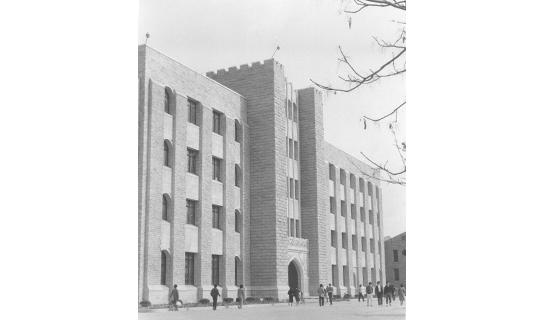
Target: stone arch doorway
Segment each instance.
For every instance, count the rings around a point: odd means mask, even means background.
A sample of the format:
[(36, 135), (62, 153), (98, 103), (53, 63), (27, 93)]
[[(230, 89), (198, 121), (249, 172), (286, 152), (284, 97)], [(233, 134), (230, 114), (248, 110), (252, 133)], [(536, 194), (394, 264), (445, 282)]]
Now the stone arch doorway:
[(288, 284), (290, 288), (297, 288), (302, 289), (301, 286), (301, 282), (299, 268), (295, 261), (294, 260), (289, 263), (288, 268)]

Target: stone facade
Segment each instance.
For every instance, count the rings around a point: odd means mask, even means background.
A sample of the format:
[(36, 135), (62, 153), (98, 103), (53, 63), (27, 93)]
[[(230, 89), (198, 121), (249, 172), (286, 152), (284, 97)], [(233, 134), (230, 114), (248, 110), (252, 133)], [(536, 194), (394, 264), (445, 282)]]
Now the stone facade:
[(406, 285), (406, 233), (404, 232), (392, 238), (386, 237), (385, 244), (386, 276), (387, 281), (389, 281), (393, 283), (395, 287), (399, 287), (400, 283)]
[[(244, 284), (248, 295), (284, 299), (290, 285), (300, 287), (306, 295), (314, 295), (319, 283), (334, 283), (339, 294), (354, 294), (357, 284), (373, 280), (385, 281), (384, 261), (381, 191), (376, 179), (377, 171), (324, 141), (322, 99), (320, 92), (313, 88), (295, 90), (285, 77), (283, 66), (273, 59), (211, 72), (204, 76), (147, 46), (139, 46), (139, 53), (139, 150), (139, 203), (138, 208), (139, 230), (139, 301), (149, 301), (154, 304), (166, 302), (170, 286), (177, 283), (183, 302), (189, 302), (208, 297), (214, 281), (220, 285), (223, 297), (236, 297), (237, 285)], [(372, 212), (372, 224), (360, 219), (360, 212)], [(361, 244), (363, 238), (373, 241), (374, 252)], [(337, 247), (331, 247), (331, 231), (338, 233)], [(330, 214), (332, 196), (335, 200), (336, 214)], [(349, 235), (346, 239), (345, 250), (342, 246), (342, 233)], [(342, 205), (348, 214), (340, 216)], [(352, 217), (351, 210), (358, 212)]]

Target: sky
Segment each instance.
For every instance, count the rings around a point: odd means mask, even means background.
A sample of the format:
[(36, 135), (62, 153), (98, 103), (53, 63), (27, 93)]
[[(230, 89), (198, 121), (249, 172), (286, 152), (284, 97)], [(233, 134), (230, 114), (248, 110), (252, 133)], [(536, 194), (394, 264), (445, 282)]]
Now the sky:
[[(323, 84), (347, 88), (337, 77), (349, 74), (344, 65), (338, 62), (339, 44), (358, 70), (367, 71), (378, 66), (391, 56), (391, 52), (384, 51), (377, 46), (372, 36), (389, 40), (396, 39), (400, 32), (400, 25), (394, 21), (405, 21), (404, 15), (388, 8), (375, 8), (351, 15), (342, 11), (353, 8), (353, 0), (281, 0), (277, 1), (253, 0), (230, 1), (226, 0), (140, 0), (138, 41), (141, 45), (145, 40), (145, 33), (149, 33), (148, 45), (203, 74), (207, 72), (271, 58), (277, 46), (281, 49), (276, 52), (274, 58), (283, 64), (287, 80), (293, 83), (295, 89), (313, 86), (311, 79)], [(362, 87), (349, 93), (324, 93), (324, 116), (325, 140), (359, 159), (363, 159), (361, 152), (383, 164), (387, 162), (388, 168), (397, 170), (402, 167), (386, 123), (368, 124), (366, 131), (361, 120), (362, 116), (376, 117), (384, 115), (405, 100), (405, 76), (382, 79), (367, 87)], [(384, 236), (394, 236), (405, 231), (405, 205), (406, 195), (404, 186), (383, 184)], [(398, 113), (399, 127), (398, 139), (405, 141), (406, 123), (405, 119), (406, 107)]]

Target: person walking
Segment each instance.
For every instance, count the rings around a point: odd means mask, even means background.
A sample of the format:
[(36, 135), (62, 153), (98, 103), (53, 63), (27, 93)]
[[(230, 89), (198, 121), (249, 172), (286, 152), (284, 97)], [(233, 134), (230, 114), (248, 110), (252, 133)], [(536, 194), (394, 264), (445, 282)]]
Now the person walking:
[(217, 300), (220, 295), (220, 294), (217, 288), (217, 284), (216, 283), (210, 293), (211, 296), (213, 300), (213, 310), (216, 310), (217, 306)]
[(294, 293), (294, 289), (291, 287), (290, 286), (288, 293), (287, 291), (288, 296), (289, 306), (292, 306), (293, 305)]
[(390, 283), (388, 282), (387, 282), (385, 287), (384, 288), (384, 294), (385, 298), (386, 306), (391, 306), (392, 299), (391, 294), (392, 296), (392, 290), (394, 290), (390, 287)]
[(334, 286), (333, 288), (330, 282), (326, 288), (326, 292), (327, 290), (328, 297), (330, 304), (331, 305), (332, 305), (333, 297)]
[(303, 304), (305, 304), (305, 300), (303, 295), (303, 291), (301, 289), (300, 291), (300, 302)]
[(245, 298), (245, 292), (243, 284), (240, 284), (239, 288), (237, 293), (238, 293), (239, 304), (238, 307), (239, 309), (243, 309), (242, 308)]
[(319, 289), (318, 287), (319, 304), (320, 306), (324, 306), (324, 296), (326, 291), (324, 289), (322, 284), (321, 283)]
[(373, 304), (373, 294), (374, 288), (373, 290), (372, 282), (369, 282), (367, 287), (366, 288), (367, 303), (367, 307), (371, 306), (372, 308)]
[(402, 306), (404, 302), (406, 294), (404, 285), (402, 284), (401, 284), (399, 289), (398, 290), (398, 296), (400, 301), (400, 305)]
[(365, 301), (364, 298), (363, 289), (365, 288), (361, 285), (363, 284), (359, 284), (358, 291), (358, 302), (361, 302), (362, 299), (363, 303)]
[(390, 281), (390, 289), (392, 301), (395, 301), (396, 291), (396, 289), (392, 283)]
[(377, 299), (379, 307), (383, 305), (383, 289), (380, 283), (380, 281), (377, 281), (377, 285), (375, 288), (375, 292)]
[(296, 302), (296, 306), (299, 306), (300, 302), (300, 298), (301, 290), (299, 288), (295, 288), (294, 293), (294, 297)]
[(169, 311), (178, 311), (177, 303), (179, 300), (179, 293), (177, 289), (177, 284), (174, 284), (173, 288), (170, 293), (169, 296)]

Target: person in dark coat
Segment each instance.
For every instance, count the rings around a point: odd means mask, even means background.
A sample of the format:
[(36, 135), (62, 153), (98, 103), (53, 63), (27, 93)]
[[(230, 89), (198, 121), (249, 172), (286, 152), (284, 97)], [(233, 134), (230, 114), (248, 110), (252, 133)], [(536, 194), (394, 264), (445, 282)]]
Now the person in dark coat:
[(321, 283), (319, 289), (318, 287), (319, 304), (320, 306), (324, 306), (324, 297), (326, 293), (325, 289), (324, 289), (322, 284)]
[(238, 295), (239, 303), (238, 308), (241, 309), (242, 309), (243, 304), (245, 299), (245, 290), (243, 285), (241, 284), (238, 290)]
[(177, 285), (175, 283), (169, 295), (169, 311), (178, 311), (177, 303), (179, 300), (179, 293), (177, 289)]
[(291, 287), (288, 292), (288, 296), (289, 306), (292, 306), (293, 304), (294, 294), (295, 296), (294, 292), (294, 288)]
[(331, 306), (332, 304), (333, 297), (334, 287), (329, 283), (327, 287), (326, 288), (326, 292), (327, 290), (328, 298)]
[(390, 285), (389, 281), (384, 288), (384, 294), (385, 298), (386, 306), (391, 306), (393, 289)]
[(377, 298), (379, 307), (380, 306), (383, 305), (383, 289), (380, 283), (380, 281), (377, 281), (377, 284), (375, 288), (375, 294)]
[(296, 303), (297, 307), (299, 305), (300, 301), (300, 292), (301, 292), (299, 288), (295, 288), (294, 291), (294, 296)]
[(216, 310), (217, 304), (217, 300), (220, 295), (220, 294), (217, 288), (217, 284), (216, 283), (210, 293), (211, 296), (213, 300), (213, 310)]

